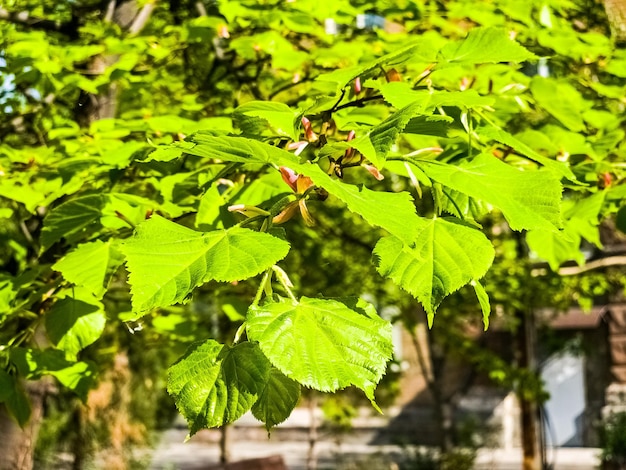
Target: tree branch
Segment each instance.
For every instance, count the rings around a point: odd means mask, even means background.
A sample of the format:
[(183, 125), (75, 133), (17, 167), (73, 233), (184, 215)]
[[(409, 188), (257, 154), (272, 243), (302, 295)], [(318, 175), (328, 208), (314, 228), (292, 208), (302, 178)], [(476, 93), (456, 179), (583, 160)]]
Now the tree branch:
[[(569, 266), (561, 268), (555, 273), (562, 276), (571, 276), (581, 274), (592, 270), (614, 266), (626, 266), (626, 256), (611, 256), (591, 261), (582, 266)], [(531, 270), (531, 275), (536, 277), (546, 275), (549, 271), (545, 268), (536, 268)]]
[(155, 7), (155, 2), (151, 2), (145, 4), (141, 10), (134, 19), (131, 25), (128, 30), (129, 35), (133, 36), (141, 32), (147, 23)]
[(113, 20), (116, 7), (116, 0), (111, 0), (107, 2), (106, 12), (104, 17), (104, 21), (110, 24)]
[(78, 18), (73, 15), (71, 21), (65, 22), (37, 17), (31, 16), (28, 11), (12, 12), (1, 7), (0, 8), (0, 20), (7, 21), (16, 24), (24, 25), (29, 27), (46, 31), (62, 33), (72, 38), (76, 38), (78, 33)]

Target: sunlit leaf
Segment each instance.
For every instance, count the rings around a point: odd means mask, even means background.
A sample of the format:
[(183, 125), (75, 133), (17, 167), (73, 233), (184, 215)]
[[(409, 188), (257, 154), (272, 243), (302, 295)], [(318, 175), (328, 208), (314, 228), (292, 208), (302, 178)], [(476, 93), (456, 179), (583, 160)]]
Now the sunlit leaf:
[(491, 265), (494, 257), (494, 250), (490, 242), (482, 232), (453, 218), (437, 218), (435, 219), (421, 219), (420, 229), (414, 242), (410, 245), (404, 243), (396, 237), (383, 237), (377, 244), (373, 253), (378, 270), (383, 276), (391, 278), (394, 282), (417, 298), (422, 304), (428, 314), (430, 325), (432, 323), (436, 309), (445, 297), (467, 284), (484, 276)]
[(121, 246), (126, 258), (134, 312), (143, 312), (156, 307), (162, 307), (182, 302), (189, 296), (193, 289), (211, 280), (226, 282), (246, 279), (256, 275), (267, 269), (285, 256), (289, 250), (289, 244), (285, 241), (268, 234), (237, 227), (226, 230), (219, 230), (208, 232), (197, 232), (156, 215), (138, 226), (135, 235)]
[(442, 60), (450, 64), (472, 64), (506, 62), (520, 62), (535, 59), (535, 55), (516, 42), (511, 39), (504, 28), (492, 27), (481, 27), (472, 29), (466, 38), (461, 40), (452, 42), (443, 47), (440, 53)]
[(525, 171), (512, 167), (489, 155), (481, 154), (471, 161), (456, 165), (451, 165), (433, 161), (421, 161), (417, 164), (430, 178), (457, 191), (464, 193), (478, 200), (490, 203), (501, 210), (513, 230), (533, 229), (556, 230), (561, 226), (561, 216), (560, 205), (562, 188), (559, 180), (552, 171), (542, 170)]
[(391, 325), (377, 316), (370, 305), (364, 302), (345, 302), (329, 299), (316, 299), (303, 297), (298, 301), (285, 300), (280, 302), (270, 302), (250, 308), (246, 325), (247, 336), (258, 343), (265, 356), (284, 374), (304, 385), (323, 391), (333, 391), (352, 385), (364, 390), (369, 398), (373, 400), (373, 387), (380, 381), (392, 352), (391, 335)]
[(115, 242), (111, 240), (105, 242), (98, 240), (97, 241), (81, 244), (52, 266), (53, 269), (62, 273), (64, 278), (78, 286), (83, 286), (98, 298), (102, 298), (105, 292), (109, 281), (117, 269), (123, 262), (123, 256), (116, 246)]

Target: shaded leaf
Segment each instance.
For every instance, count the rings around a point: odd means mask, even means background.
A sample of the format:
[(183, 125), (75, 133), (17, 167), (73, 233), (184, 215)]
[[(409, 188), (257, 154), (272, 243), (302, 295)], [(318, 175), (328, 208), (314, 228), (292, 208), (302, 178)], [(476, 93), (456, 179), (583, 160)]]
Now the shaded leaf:
[(567, 178), (572, 181), (576, 181), (576, 178), (567, 164), (544, 156), (535, 151), (523, 142), (519, 140), (509, 133), (502, 129), (491, 126), (489, 127), (481, 127), (475, 131), (480, 136), (497, 141), (510, 147), (524, 156), (538, 163), (554, 172), (560, 176)]
[(247, 134), (259, 134), (264, 130), (268, 128), (273, 130), (276, 134), (289, 137), (293, 140), (298, 140), (299, 132), (297, 122), (300, 116), (299, 112), (293, 110), (285, 104), (278, 102), (256, 101), (252, 101), (244, 104), (235, 109), (234, 113), (234, 117), (240, 128)]
[(74, 392), (83, 400), (85, 400), (88, 392), (94, 383), (96, 372), (96, 368), (92, 363), (80, 361), (74, 362), (66, 359), (63, 352), (58, 350), (48, 349), (43, 350), (37, 349), (30, 349), (18, 347), (11, 350), (11, 360), (16, 366), (20, 374), (30, 380), (35, 380), (44, 375), (50, 375), (54, 377), (63, 385)]
[(390, 116), (379, 124), (370, 128), (366, 134), (358, 137), (349, 143), (349, 146), (356, 148), (361, 153), (374, 165), (381, 170), (384, 165), (386, 157), (392, 146), (395, 142), (398, 134), (402, 132), (411, 118), (418, 114), (421, 109), (421, 104), (417, 103), (413, 103), (408, 105)]
[(575, 132), (581, 132), (585, 130), (585, 124), (580, 110), (575, 104), (580, 100), (580, 96), (571, 86), (541, 77), (534, 77), (530, 85), (530, 89), (537, 103), (569, 129)]
[(90, 195), (73, 199), (60, 205), (49, 212), (44, 220), (44, 223), (41, 235), (42, 250), (44, 251), (56, 242), (64, 238), (72, 241), (78, 235), (89, 228), (93, 230), (101, 227), (99, 220), (103, 209), (107, 201), (106, 195)]
[(65, 352), (69, 359), (75, 359), (78, 352), (96, 341), (103, 333), (106, 322), (106, 317), (103, 305), (99, 302), (82, 295), (75, 298), (68, 296), (59, 300), (54, 304), (46, 315), (45, 320), (47, 334), (53, 344), (59, 349)]
[(233, 422), (249, 410), (258, 398), (271, 366), (256, 344), (245, 342), (232, 347), (218, 343), (212, 339), (192, 345), (181, 359), (168, 369), (167, 389), (174, 399), (179, 410), (189, 423), (191, 436), (203, 428), (214, 427)]
[[(51, 210), (45, 218), (41, 236), (42, 252), (56, 242), (64, 239), (69, 243), (73, 243), (91, 233), (97, 232), (104, 227), (115, 229), (129, 226), (127, 220), (135, 224), (140, 223), (145, 217), (145, 213), (159, 206), (156, 202), (131, 194), (117, 193), (102, 195), (89, 195), (75, 198), (60, 205)], [(121, 214), (126, 220), (121, 219)]]
[(286, 420), (298, 403), (300, 396), (300, 384), (284, 375), (281, 371), (274, 367), (270, 367), (266, 378), (259, 391), (259, 396), (257, 401), (253, 405), (251, 410), (254, 417), (263, 422), (268, 430)]
[(14, 376), (10, 375), (2, 369), (0, 369), (0, 403), (3, 403), (10, 415), (14, 417), (18, 424), (23, 427), (28, 421), (30, 416), (31, 410), (30, 404), (25, 392)]

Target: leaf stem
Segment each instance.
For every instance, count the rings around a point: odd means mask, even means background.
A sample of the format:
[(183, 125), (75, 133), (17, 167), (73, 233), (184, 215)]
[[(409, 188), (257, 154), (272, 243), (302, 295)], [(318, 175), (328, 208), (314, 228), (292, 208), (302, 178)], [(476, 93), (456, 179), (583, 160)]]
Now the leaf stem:
[(448, 199), (456, 209), (459, 216), (462, 220), (466, 220), (462, 212), (457, 204), (451, 196), (446, 190), (442, 188), (442, 192)]
[(272, 271), (272, 269), (271, 268), (266, 270), (261, 280), (261, 282), (258, 289), (252, 304), (252, 306), (258, 306), (266, 286), (270, 280)]
[(473, 129), (472, 110), (470, 107), (467, 112), (468, 128), (468, 156), (471, 160), (472, 157), (473, 135)]

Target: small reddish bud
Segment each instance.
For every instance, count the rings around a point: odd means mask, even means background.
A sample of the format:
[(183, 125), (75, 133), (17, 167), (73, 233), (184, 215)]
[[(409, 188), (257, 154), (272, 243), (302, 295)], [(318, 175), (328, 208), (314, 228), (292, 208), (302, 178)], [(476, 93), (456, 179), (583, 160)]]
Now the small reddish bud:
[(218, 37), (225, 39), (230, 37), (230, 36), (227, 25), (223, 24), (221, 24), (218, 28), (218, 29), (217, 33)]
[(402, 78), (399, 72), (394, 68), (392, 68), (386, 72), (386, 78), (388, 82), (401, 82)]
[(471, 80), (467, 77), (463, 77), (461, 80), (460, 86), (459, 87), (461, 91), (465, 91), (466, 90), (470, 87), (471, 83)]
[(309, 119), (303, 116), (301, 121), (304, 129), (306, 139), (310, 142), (314, 142), (318, 140), (318, 137), (316, 133), (312, 130), (311, 124)]
[(315, 221), (308, 210), (307, 206), (306, 205), (305, 199), (301, 199), (297, 202), (299, 203), (300, 212), (306, 225), (310, 227), (314, 226), (315, 225)]
[(357, 77), (354, 81), (354, 86), (353, 84), (354, 92), (355, 94), (359, 94), (362, 90), (361, 80), (360, 77)]
[(287, 167), (281, 166), (279, 168), (283, 181), (295, 192), (297, 192), (297, 187), (296, 182), (298, 178), (297, 174), (291, 169)]
[(272, 219), (273, 224), (279, 225), (286, 222), (292, 218), (298, 212), (299, 206), (298, 201), (293, 201), (287, 205), (281, 212)]
[[(351, 160), (355, 153), (355, 149), (351, 147), (351, 148), (346, 149), (345, 153), (344, 151), (343, 162), (345, 163), (349, 162)], [(346, 141), (350, 141), (354, 139), (356, 135), (355, 131), (351, 130), (348, 135)]]
[(365, 165), (362, 165), (371, 175), (379, 181), (382, 181), (384, 178), (384, 176), (375, 166), (367, 164), (363, 164)]
[(296, 182), (297, 194), (302, 194), (308, 189), (315, 185), (314, 184), (310, 178), (306, 176), (300, 175), (298, 175)]
[(304, 141), (300, 141), (298, 142), (292, 142), (287, 145), (287, 149), (290, 150), (295, 150), (294, 155), (299, 156), (303, 151), (309, 143), (310, 142)]

